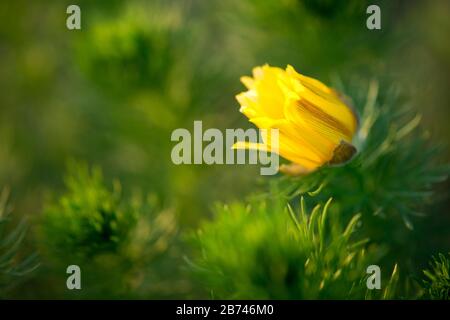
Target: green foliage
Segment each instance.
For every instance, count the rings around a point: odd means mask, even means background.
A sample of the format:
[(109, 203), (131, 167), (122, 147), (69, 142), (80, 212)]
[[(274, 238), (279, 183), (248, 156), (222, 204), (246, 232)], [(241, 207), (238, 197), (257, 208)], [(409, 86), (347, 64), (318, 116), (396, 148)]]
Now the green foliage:
[[(180, 10), (167, 5), (163, 6), (161, 1), (155, 1), (151, 3), (141, 2), (130, 3), (116, 15), (109, 14), (108, 18), (99, 16), (93, 19), (85, 37), (81, 38), (77, 48), (80, 64), (90, 77), (110, 91), (112, 87), (116, 93), (121, 92), (128, 93), (133, 90), (156, 88), (161, 90), (168, 75), (168, 71), (176, 60), (178, 50), (174, 50), (175, 32), (180, 23)], [(102, 70), (101, 74), (97, 70)]]
[(139, 209), (121, 201), (121, 194), (120, 185), (116, 182), (111, 192), (103, 183), (102, 175), (99, 169), (95, 168), (90, 172), (87, 166), (72, 166), (72, 171), (65, 179), (67, 193), (60, 198), (55, 205), (49, 206), (44, 213), (44, 233), (47, 237), (47, 244), (59, 254), (69, 253), (82, 256), (87, 259), (98, 253), (118, 251), (120, 245), (127, 240), (132, 230), (136, 225), (139, 214)]
[(33, 271), (38, 267), (37, 256), (36, 254), (32, 254), (22, 258), (19, 253), (20, 248), (26, 234), (27, 229), (27, 225), (23, 219), (13, 230), (7, 233), (6, 225), (10, 220), (10, 215), (12, 208), (8, 204), (9, 190), (5, 187), (0, 194), (0, 297), (3, 297), (7, 289), (8, 289), (13, 285), (17, 285), (18, 281), (25, 275), (27, 275)]
[(438, 257), (433, 257), (433, 261), (430, 264), (430, 269), (424, 270), (423, 272), (426, 278), (423, 282), (424, 287), (426, 291), (425, 297), (429, 299), (450, 300), (450, 253), (447, 257), (443, 254), (439, 254)]
[[(173, 213), (169, 210), (155, 212), (156, 200), (151, 198), (145, 199), (138, 195), (128, 198), (123, 197), (119, 183), (115, 182), (111, 191), (104, 183), (101, 172), (98, 168), (89, 169), (86, 165), (72, 164), (65, 179), (67, 191), (54, 203), (48, 205), (44, 211), (41, 226), (41, 233), (43, 249), (51, 265), (60, 269), (72, 264), (78, 264), (85, 273), (84, 279), (87, 289), (82, 293), (88, 296), (97, 296), (101, 293), (110, 297), (125, 293), (135, 296), (152, 295), (157, 289), (159, 295), (168, 294), (158, 286), (166, 280), (166, 272), (172, 272), (175, 266), (170, 257), (174, 253), (171, 249), (177, 229)], [(177, 290), (175, 286), (170, 290)]]
[(193, 239), (198, 248), (198, 253), (192, 262), (193, 268), (211, 291), (212, 297), (223, 298), (279, 299), (363, 299), (366, 295), (366, 286), (365, 279), (367, 266), (376, 262), (381, 251), (368, 244), (368, 239), (355, 238), (354, 234), (360, 223), (360, 214), (355, 215), (345, 224), (341, 224), (341, 210), (330, 210), (331, 197), (323, 207), (318, 203), (308, 215), (304, 199), (302, 197), (300, 209), (295, 210), (289, 206), (287, 208), (276, 198), (256, 201), (247, 206), (241, 203), (216, 207), (215, 221), (204, 224)]

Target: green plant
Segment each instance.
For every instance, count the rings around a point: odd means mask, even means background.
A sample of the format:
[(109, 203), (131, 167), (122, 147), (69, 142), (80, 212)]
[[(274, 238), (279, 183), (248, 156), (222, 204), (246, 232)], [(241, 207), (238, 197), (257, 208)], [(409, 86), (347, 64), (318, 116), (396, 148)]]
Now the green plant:
[(80, 256), (84, 259), (89, 259), (94, 255), (104, 252), (113, 252), (119, 250), (119, 248), (128, 238), (132, 229), (136, 225), (139, 214), (135, 207), (121, 201), (121, 185), (116, 181), (111, 192), (106, 186), (105, 187), (100, 169), (94, 168), (91, 173), (87, 166), (72, 165), (71, 172), (65, 179), (65, 183), (68, 190), (55, 204), (50, 205), (45, 209), (43, 226), (48, 248), (55, 251), (55, 254), (62, 255), (68, 254)]
[[(354, 237), (360, 223), (361, 214), (354, 215), (345, 225), (341, 223), (342, 211), (331, 208), (331, 197), (324, 206), (317, 204), (309, 215), (303, 197), (298, 211), (289, 206), (287, 207), (276, 198), (255, 201), (248, 205), (237, 203), (231, 205), (217, 206), (215, 220), (204, 223), (192, 240), (198, 249), (197, 254), (190, 263), (210, 290), (213, 297), (224, 298), (281, 299), (362, 299), (368, 294), (365, 280), (367, 266), (376, 262), (381, 251), (370, 243), (368, 239)], [(386, 296), (393, 294), (385, 292)]]
[(423, 282), (423, 285), (425, 289), (425, 297), (429, 299), (450, 300), (450, 253), (446, 256), (443, 254), (439, 254), (438, 257), (433, 257), (432, 263), (430, 261), (430, 269), (424, 270), (423, 272), (426, 278)]
[(2, 296), (6, 290), (15, 285), (22, 279), (22, 277), (29, 274), (36, 269), (40, 265), (37, 261), (37, 254), (33, 254), (23, 257), (18, 253), (26, 234), (27, 228), (27, 223), (23, 220), (14, 228), (9, 233), (6, 227), (7, 223), (10, 222), (10, 214), (13, 208), (8, 204), (9, 190), (10, 189), (4, 188), (0, 194), (0, 296)]
[(127, 198), (123, 196), (119, 182), (114, 182), (112, 191), (105, 185), (99, 167), (90, 170), (88, 166), (72, 163), (65, 179), (67, 190), (61, 197), (44, 209), (40, 232), (42, 243), (42, 249), (48, 261), (49, 266), (57, 270), (65, 269), (68, 265), (77, 264), (83, 271), (86, 288), (83, 293), (87, 297), (103, 295), (114, 297), (127, 293), (132, 296), (150, 296), (156, 292), (160, 295), (176, 289), (176, 285), (168, 288), (161, 288), (176, 266), (173, 259), (173, 245), (176, 238), (177, 226), (172, 210), (157, 210), (157, 200), (151, 197), (145, 198), (137, 194)]
[[(174, 6), (167, 5), (162, 1), (154, 1), (150, 3), (143, 1), (127, 3), (111, 20), (111, 13), (106, 16), (96, 16), (95, 20), (90, 21), (91, 25), (86, 34), (77, 44), (78, 61), (88, 76), (110, 92), (126, 94), (143, 89), (148, 90), (149, 88), (163, 90), (170, 69), (176, 61), (178, 52), (175, 50), (176, 32), (180, 25), (181, 11)], [(102, 70), (101, 74), (97, 70)]]

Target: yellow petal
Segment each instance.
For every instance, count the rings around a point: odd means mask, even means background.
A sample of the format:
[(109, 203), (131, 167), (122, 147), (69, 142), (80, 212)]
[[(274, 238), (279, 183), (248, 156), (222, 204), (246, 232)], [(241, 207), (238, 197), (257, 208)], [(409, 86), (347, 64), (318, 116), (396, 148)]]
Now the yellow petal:
[(253, 78), (246, 76), (244, 76), (240, 78), (241, 82), (248, 88), (246, 89), (253, 89), (254, 85), (254, 81)]
[[(357, 128), (357, 116), (336, 91), (318, 80), (299, 73), (289, 64), (285, 70), (267, 65), (253, 68), (253, 77), (242, 77), (241, 80), (249, 90), (235, 96), (241, 106), (240, 111), (249, 118), (251, 122), (261, 129), (279, 129), (278, 135), (279, 139), (277, 149), (279, 154), (297, 165), (294, 171), (313, 170), (324, 164), (350, 157), (355, 148), (351, 146), (351, 141)], [(265, 151), (270, 150), (272, 146), (271, 131), (262, 132), (263, 143), (238, 142), (235, 147)]]

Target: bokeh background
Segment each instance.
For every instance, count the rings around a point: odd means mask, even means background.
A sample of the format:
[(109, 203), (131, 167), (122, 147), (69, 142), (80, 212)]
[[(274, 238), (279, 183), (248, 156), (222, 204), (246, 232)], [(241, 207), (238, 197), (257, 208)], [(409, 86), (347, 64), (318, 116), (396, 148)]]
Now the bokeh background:
[[(214, 203), (240, 200), (264, 187), (257, 166), (219, 165), (176, 166), (171, 161), (171, 132), (178, 127), (192, 130), (193, 120), (202, 120), (205, 128), (247, 128), (251, 126), (239, 112), (234, 96), (244, 89), (238, 78), (249, 73), (254, 66), (266, 63), (282, 67), (291, 64), (300, 72), (331, 83), (333, 79), (363, 78), (398, 84), (423, 117), (423, 123), (434, 140), (446, 145), (450, 136), (450, 78), (450, 5), (449, 1), (283, 0), (184, 0), (76, 1), (81, 8), (82, 29), (71, 31), (66, 28), (66, 8), (74, 1), (6, 0), (0, 3), (0, 188), (9, 188), (12, 213), (6, 230), (12, 232), (24, 217), (28, 228), (19, 249), (15, 250), (14, 261), (22, 261), (36, 252), (39, 266), (24, 274), (13, 274), (1, 296), (17, 298), (189, 298), (208, 297), (209, 293), (189, 273), (189, 247), (183, 237), (212, 216)], [(444, 234), (450, 220), (445, 199), (423, 228), (429, 235), (428, 255), (450, 248), (450, 238)], [(115, 225), (104, 238), (97, 238), (99, 216), (77, 224), (77, 215), (90, 215), (85, 209), (98, 202)], [(70, 264), (86, 265), (82, 261), (90, 261), (83, 272), (84, 290), (70, 293), (65, 286), (65, 268)], [(366, 8), (375, 2), (382, 8), (382, 30), (368, 30)], [(143, 227), (142, 238), (137, 230), (127, 234), (127, 222)], [(444, 150), (441, 158), (448, 160), (449, 152)], [(447, 190), (448, 182), (438, 187)]]

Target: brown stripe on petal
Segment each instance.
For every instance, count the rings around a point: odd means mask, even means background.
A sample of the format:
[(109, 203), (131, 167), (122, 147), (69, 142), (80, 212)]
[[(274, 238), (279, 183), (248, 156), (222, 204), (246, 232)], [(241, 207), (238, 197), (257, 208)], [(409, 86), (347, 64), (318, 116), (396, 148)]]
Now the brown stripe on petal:
[(352, 133), (349, 128), (348, 128), (339, 120), (329, 114), (328, 114), (308, 101), (303, 99), (298, 101), (298, 107), (300, 107), (302, 111), (308, 112), (310, 114), (314, 117), (319, 119), (326, 125), (332, 129), (337, 131), (350, 138), (352, 137)]

